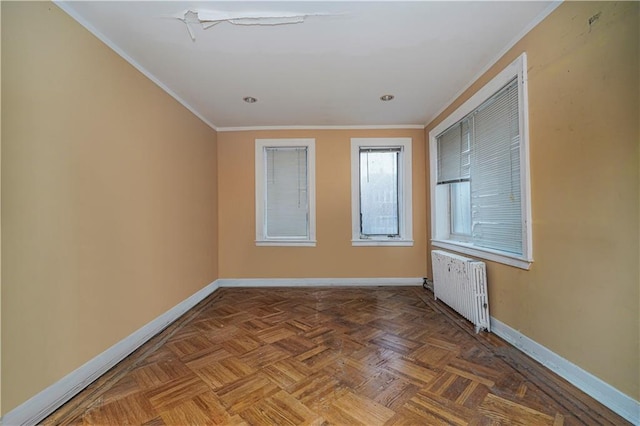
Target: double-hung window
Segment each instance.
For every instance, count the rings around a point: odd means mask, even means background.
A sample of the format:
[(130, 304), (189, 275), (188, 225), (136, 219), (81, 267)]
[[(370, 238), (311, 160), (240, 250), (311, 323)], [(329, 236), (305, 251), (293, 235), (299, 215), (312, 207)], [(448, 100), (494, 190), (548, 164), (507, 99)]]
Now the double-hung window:
[(524, 53), (430, 133), (430, 154), (433, 245), (527, 269), (532, 261), (531, 225), (527, 130), (526, 57)]
[(352, 245), (412, 245), (411, 186), (411, 138), (352, 138), (351, 143), (352, 175)]
[(256, 215), (256, 245), (284, 245), (315, 246), (315, 139), (256, 139), (255, 147)]

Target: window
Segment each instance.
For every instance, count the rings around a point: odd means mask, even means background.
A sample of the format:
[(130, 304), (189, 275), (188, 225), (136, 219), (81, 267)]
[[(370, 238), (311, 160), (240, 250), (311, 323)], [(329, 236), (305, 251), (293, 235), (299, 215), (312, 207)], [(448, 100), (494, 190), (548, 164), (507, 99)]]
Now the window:
[(412, 236), (411, 192), (411, 138), (352, 138), (351, 143), (352, 177), (352, 245), (357, 246), (388, 245), (409, 246), (413, 245)]
[(451, 115), (430, 132), (430, 155), (433, 245), (526, 269), (530, 267), (532, 250), (527, 127), (526, 56), (523, 54)]
[(315, 246), (315, 139), (256, 139), (255, 149), (256, 183), (256, 245), (286, 245)]

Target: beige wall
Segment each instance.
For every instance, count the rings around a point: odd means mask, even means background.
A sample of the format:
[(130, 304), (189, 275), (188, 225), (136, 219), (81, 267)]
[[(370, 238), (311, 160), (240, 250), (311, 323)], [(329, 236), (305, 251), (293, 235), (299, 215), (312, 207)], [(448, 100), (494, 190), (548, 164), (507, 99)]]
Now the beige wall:
[[(427, 201), (424, 134), (421, 130), (332, 130), (225, 132), (217, 135), (191, 114), (50, 3), (2, 3), (2, 121), (1, 144), (2, 261), (0, 298), (2, 414), (9, 411), (216, 278), (357, 277), (417, 277), (427, 275)], [(638, 59), (639, 3), (565, 3), (523, 39), (430, 126), (429, 130), (524, 50), (528, 53), (534, 254), (535, 260), (530, 272), (488, 263), (492, 315), (638, 400), (640, 248)], [(413, 195), (414, 247), (351, 247), (350, 137), (413, 137)], [(255, 247), (254, 138), (311, 137), (316, 138), (317, 248)], [(600, 11), (600, 18), (589, 28), (588, 19)]]
[[(640, 400), (639, 379), (640, 298), (639, 251), (639, 70), (639, 3), (565, 2), (512, 49), (449, 108), (426, 128), (427, 133), (487, 81), (524, 51), (528, 57), (530, 139), (534, 261), (530, 272), (490, 262), (488, 269), (491, 313), (495, 317), (634, 398)], [(590, 28), (588, 19), (599, 13), (599, 18)]]
[(2, 257), (2, 410), (6, 413), (217, 278), (217, 254), (216, 133), (51, 3), (22, 3), (2, 2)]
[[(2, 408), (2, 370), (1, 366), (2, 362), (2, 306), (2, 282), (1, 275), (2, 277), (1, 268), (2, 261), (1, 250), (1, 243), (0, 246), (0, 416), (3, 413)], [(1, 210), (1, 148), (2, 144), (1, 143), (2, 139), (1, 134), (2, 133), (0, 130), (0, 212)], [(0, 45), (0, 82), (2, 81), (1, 76), (2, 63), (1, 59), (2, 57), (1, 50), (1, 42)], [(2, 7), (0, 7), (0, 35), (1, 33), (2, 12)], [(2, 117), (1, 110), (1, 101), (0, 104), (0, 129), (2, 128), (1, 123), (2, 122), (1, 117)], [(0, 214), (0, 242), (1, 240), (1, 216)], [(1, 83), (0, 86), (0, 100), (2, 99), (1, 94)]]
[[(425, 155), (424, 134), (422, 130), (297, 130), (293, 131), (262, 131), (222, 132), (218, 134), (219, 204), (219, 261), (221, 278), (298, 278), (423, 277), (426, 273), (426, 264)], [(412, 137), (413, 205), (413, 235), (415, 242), (413, 247), (351, 247), (351, 200), (350, 137)], [(255, 138), (316, 138), (316, 221), (317, 247), (255, 247), (255, 181), (254, 162)]]

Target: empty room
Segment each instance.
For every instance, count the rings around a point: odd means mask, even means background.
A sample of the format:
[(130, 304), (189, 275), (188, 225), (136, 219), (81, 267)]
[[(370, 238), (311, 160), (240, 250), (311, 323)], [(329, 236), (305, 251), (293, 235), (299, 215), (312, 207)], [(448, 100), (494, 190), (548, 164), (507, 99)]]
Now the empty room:
[(145, 425), (256, 424), (415, 425), (617, 425), (640, 424), (640, 8), (639, 2), (466, 1), (358, 2), (1, 1), (0, 269), (0, 423), (4, 425), (140, 424)]

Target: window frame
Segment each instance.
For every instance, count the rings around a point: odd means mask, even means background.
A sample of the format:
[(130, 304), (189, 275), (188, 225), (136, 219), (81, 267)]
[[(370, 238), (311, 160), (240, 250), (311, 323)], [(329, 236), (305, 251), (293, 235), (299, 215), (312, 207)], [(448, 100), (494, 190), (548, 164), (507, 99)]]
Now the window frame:
[[(351, 138), (351, 169), (352, 221), (352, 246), (413, 246), (414, 242), (412, 236), (413, 227), (412, 222), (412, 137), (400, 137), (398, 138)], [(400, 155), (398, 176), (399, 184), (398, 197), (399, 219), (399, 235), (390, 237), (385, 235), (362, 237), (360, 230), (360, 149), (372, 148), (376, 149), (387, 148), (400, 148)]]
[[(530, 179), (528, 116), (527, 63), (526, 52), (522, 54), (434, 128), (429, 133), (429, 155), (430, 185), (432, 246), (447, 249), (480, 258), (528, 270), (533, 262), (532, 226)], [(522, 239), (522, 255), (477, 246), (470, 242), (453, 239), (450, 230), (450, 191), (436, 191), (438, 171), (438, 165), (437, 136), (464, 118), (515, 78), (518, 80), (518, 101), (520, 136), (520, 168)]]
[[(294, 246), (315, 247), (316, 243), (315, 182), (315, 138), (300, 138), (288, 139), (255, 139), (255, 192), (256, 246)], [(308, 206), (308, 236), (304, 238), (280, 237), (266, 237), (266, 171), (266, 148), (293, 148), (295, 147), (307, 147), (307, 176)]]

